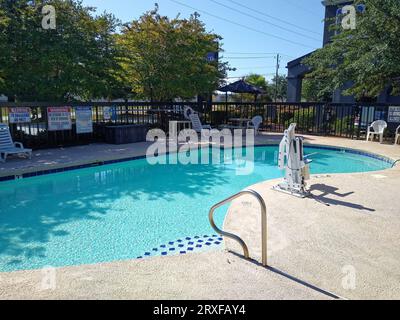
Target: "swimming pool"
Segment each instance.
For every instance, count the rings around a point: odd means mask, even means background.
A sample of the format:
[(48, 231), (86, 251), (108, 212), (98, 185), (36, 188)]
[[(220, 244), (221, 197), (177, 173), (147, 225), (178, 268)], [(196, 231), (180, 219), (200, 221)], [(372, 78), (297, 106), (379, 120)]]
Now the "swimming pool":
[[(276, 166), (278, 146), (264, 146), (255, 148), (254, 172), (247, 176), (236, 175), (236, 164), (184, 165), (150, 165), (144, 159), (17, 180), (0, 182), (0, 271), (36, 269), (48, 266), (58, 267), (124, 260), (147, 256), (173, 254), (206, 249), (221, 244), (221, 239), (215, 235), (208, 222), (208, 210), (215, 203), (253, 184), (283, 176)], [(305, 148), (306, 154), (313, 154), (312, 174), (363, 172), (385, 169), (391, 166), (389, 162), (356, 153), (330, 149), (329, 148)], [(217, 212), (217, 224), (222, 225), (226, 206)], [(206, 148), (201, 152), (210, 152)]]

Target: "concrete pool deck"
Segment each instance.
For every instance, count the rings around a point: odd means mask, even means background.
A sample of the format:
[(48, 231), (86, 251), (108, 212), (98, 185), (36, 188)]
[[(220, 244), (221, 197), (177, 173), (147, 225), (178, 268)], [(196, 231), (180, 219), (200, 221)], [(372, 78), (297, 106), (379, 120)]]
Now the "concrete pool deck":
[[(330, 299), (335, 298), (327, 292), (351, 299), (400, 299), (400, 196), (400, 165), (392, 169), (378, 172), (313, 176), (310, 182), (313, 198), (299, 199), (272, 191), (271, 187), (277, 181), (270, 181), (248, 187), (261, 193), (267, 204), (269, 223), (268, 227), (269, 261), (270, 269), (265, 269), (255, 262), (242, 259), (240, 248), (230, 241), (226, 241), (226, 248), (234, 252), (222, 251), (83, 266), (56, 268), (56, 286), (50, 289), (42, 286), (46, 273), (41, 270), (0, 273), (0, 299)], [(143, 155), (148, 144), (135, 144), (125, 146), (93, 145), (85, 148), (39, 151), (32, 161), (11, 160), (5, 164), (0, 164), (0, 172), (11, 173), (38, 169), (35, 163), (47, 167), (76, 162), (122, 158)], [(225, 224), (225, 229), (241, 236), (248, 243), (251, 257), (260, 262), (260, 215), (258, 205), (250, 198), (245, 197), (235, 201), (229, 209)], [(386, 145), (346, 139), (306, 136), (307, 143), (357, 149), (385, 156), (395, 160), (400, 158), (400, 146)], [(257, 144), (277, 143), (281, 136), (268, 134), (257, 137)]]

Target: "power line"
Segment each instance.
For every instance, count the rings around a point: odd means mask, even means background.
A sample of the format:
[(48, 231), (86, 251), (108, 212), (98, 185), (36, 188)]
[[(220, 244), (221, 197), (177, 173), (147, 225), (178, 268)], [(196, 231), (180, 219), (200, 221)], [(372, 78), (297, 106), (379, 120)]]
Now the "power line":
[[(240, 79), (245, 78), (250, 75), (249, 74), (245, 75), (239, 76), (233, 76), (227, 77), (224, 79)], [(266, 76), (274, 76), (277, 74), (273, 73), (257, 73), (257, 75)], [(281, 75), (283, 75), (282, 73)]]
[(266, 69), (273, 68), (277, 67), (274, 65), (270, 65), (272, 66), (265, 66), (249, 67), (236, 67), (237, 70), (245, 70), (260, 69)]
[(235, 25), (239, 26), (248, 30), (274, 38), (296, 45), (301, 46), (306, 48), (310, 48), (315, 50), (317, 48), (297, 42), (278, 36), (250, 27), (236, 22), (219, 16), (213, 14), (203, 10), (200, 10), (176, 0), (168, 0), (175, 3), (176, 4), (183, 6), (192, 10), (197, 11), (215, 18), (229, 23)]
[(270, 15), (264, 12), (259, 11), (242, 4), (236, 1), (232, 0), (226, 0), (237, 5), (238, 6), (245, 8), (250, 11), (257, 13), (257, 14), (265, 16), (277, 21), (278, 21), (297, 28), (307, 32), (315, 34), (321, 36), (322, 34), (317, 32), (300, 26), (289, 22), (284, 20)]
[(252, 57), (221, 57), (221, 59), (229, 59), (244, 60), (261, 59), (273, 59), (271, 58), (275, 59), (276, 56), (262, 56), (256, 57), (258, 56), (254, 56)]
[(248, 53), (244, 52), (223, 52), (227, 54), (240, 55), (274, 55), (274, 57), (277, 53), (276, 52), (274, 53), (256, 52), (249, 52), (251, 53), (247, 52)]
[(294, 34), (310, 39), (314, 41), (320, 42), (322, 40), (312, 37), (300, 32), (294, 31), (285, 27), (280, 26), (276, 24), (247, 13), (237, 9), (233, 8), (218, 1), (214, 0), (208, 0), (218, 5), (238, 13), (269, 25), (271, 25), (282, 30), (293, 33)]
[[(315, 13), (314, 11), (304, 7), (298, 4), (297, 1), (295, 2), (288, 0), (286, 0), (286, 3), (287, 5), (297, 7), (297, 8), (306, 12), (314, 16), (317, 16), (318, 15), (316, 11)], [(288, 3), (289, 2), (291, 3)]]
[(289, 55), (283, 54), (281, 54), (281, 55), (286, 57), (290, 59), (295, 59), (297, 58)]
[[(245, 55), (250, 56), (247, 58), (252, 58), (251, 55), (256, 55), (260, 56), (265, 55), (272, 55), (268, 57), (275, 58), (278, 53), (274, 53), (256, 52), (229, 52), (225, 51), (222, 53), (229, 55), (239, 55), (237, 56)], [(295, 57), (284, 54), (279, 53), (283, 59), (281, 60), (288, 60), (289, 62), (289, 58), (291, 60), (296, 59)], [(235, 56), (234, 58), (236, 58)], [(284, 58), (285, 57), (287, 58)]]

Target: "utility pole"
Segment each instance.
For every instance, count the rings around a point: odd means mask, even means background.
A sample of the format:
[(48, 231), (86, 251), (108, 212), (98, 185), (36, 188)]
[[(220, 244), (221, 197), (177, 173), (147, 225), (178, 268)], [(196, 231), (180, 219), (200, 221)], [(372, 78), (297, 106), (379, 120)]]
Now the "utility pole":
[(280, 64), (280, 55), (278, 52), (277, 56), (276, 65), (276, 69), (275, 86), (275, 102), (277, 102), (278, 94), (278, 80)]

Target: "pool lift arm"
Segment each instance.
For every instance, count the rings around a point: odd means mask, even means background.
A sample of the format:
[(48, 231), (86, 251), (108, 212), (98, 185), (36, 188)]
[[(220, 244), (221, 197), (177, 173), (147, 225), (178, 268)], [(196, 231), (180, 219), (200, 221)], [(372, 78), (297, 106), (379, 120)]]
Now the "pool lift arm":
[(285, 131), (284, 136), (279, 147), (279, 154), (278, 165), (280, 170), (285, 170), (285, 176), (284, 181), (273, 188), (275, 190), (296, 196), (302, 198), (309, 196), (310, 194), (306, 187), (306, 181), (310, 179), (310, 163), (313, 161), (304, 156), (303, 141), (303, 137), (296, 137), (295, 132), (296, 124), (291, 124), (288, 130)]

